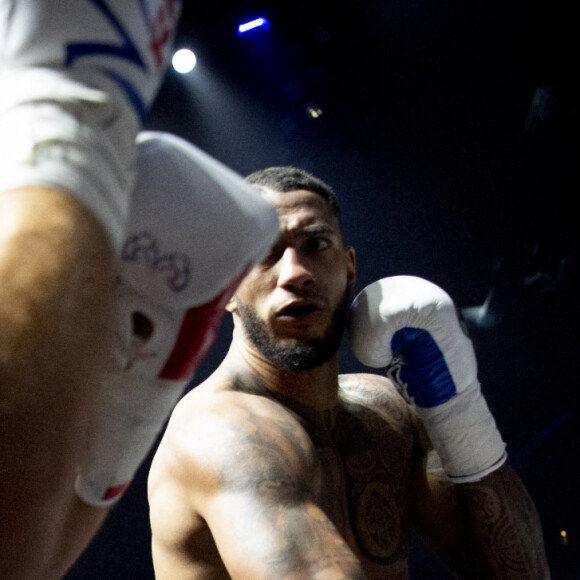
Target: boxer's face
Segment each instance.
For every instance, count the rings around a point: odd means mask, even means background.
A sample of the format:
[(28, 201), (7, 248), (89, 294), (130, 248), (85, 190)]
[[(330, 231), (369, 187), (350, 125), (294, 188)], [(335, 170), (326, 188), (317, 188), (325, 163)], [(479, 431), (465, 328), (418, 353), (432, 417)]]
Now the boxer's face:
[(268, 256), (261, 264), (253, 269), (240, 286), (230, 309), (237, 313), (251, 342), (268, 358), (280, 366), (300, 370), (317, 366), (332, 356), (338, 348), (345, 324), (349, 293), (355, 278), (355, 259), (353, 248), (344, 248), (338, 219), (325, 199), (318, 194), (302, 190), (282, 193), (266, 190), (264, 196), (277, 207), (280, 219), (281, 235)]

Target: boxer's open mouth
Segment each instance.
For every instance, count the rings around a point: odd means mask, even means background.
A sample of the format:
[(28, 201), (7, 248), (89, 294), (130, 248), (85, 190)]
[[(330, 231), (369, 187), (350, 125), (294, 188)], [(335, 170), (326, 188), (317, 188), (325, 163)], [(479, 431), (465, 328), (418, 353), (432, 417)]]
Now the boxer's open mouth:
[(278, 311), (276, 315), (278, 317), (299, 317), (306, 316), (313, 313), (321, 310), (321, 306), (314, 302), (298, 302), (298, 301), (289, 304)]
[(314, 305), (302, 305), (300, 306), (291, 306), (286, 308), (279, 313), (279, 316), (300, 316), (312, 313), (319, 309)]

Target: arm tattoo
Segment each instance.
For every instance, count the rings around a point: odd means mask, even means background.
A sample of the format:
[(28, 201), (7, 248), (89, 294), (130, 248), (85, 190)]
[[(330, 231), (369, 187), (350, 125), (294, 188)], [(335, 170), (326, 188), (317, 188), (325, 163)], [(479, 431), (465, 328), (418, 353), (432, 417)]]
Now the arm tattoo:
[(550, 578), (545, 557), (540, 522), (534, 506), (525, 489), (515, 474), (508, 468), (501, 468), (480, 482), (456, 486), (459, 501), (463, 508), (463, 527), (470, 541), (465, 545), (469, 562), (475, 562), (477, 569), (476, 574), (471, 573), (470, 578), (495, 578), (525, 580)]

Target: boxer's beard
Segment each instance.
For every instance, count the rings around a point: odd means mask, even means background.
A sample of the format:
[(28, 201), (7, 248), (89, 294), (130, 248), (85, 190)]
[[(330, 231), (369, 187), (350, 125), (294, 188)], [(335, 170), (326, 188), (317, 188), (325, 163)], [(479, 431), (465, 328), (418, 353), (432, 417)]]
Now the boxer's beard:
[(247, 336), (260, 353), (277, 367), (284, 370), (305, 371), (319, 366), (331, 358), (338, 350), (346, 324), (350, 294), (350, 289), (348, 285), (343, 295), (333, 314), (330, 326), (323, 337), (313, 339), (292, 344), (287, 344), (284, 339), (274, 337), (267, 325), (258, 315), (255, 309), (237, 299), (237, 312), (241, 319)]

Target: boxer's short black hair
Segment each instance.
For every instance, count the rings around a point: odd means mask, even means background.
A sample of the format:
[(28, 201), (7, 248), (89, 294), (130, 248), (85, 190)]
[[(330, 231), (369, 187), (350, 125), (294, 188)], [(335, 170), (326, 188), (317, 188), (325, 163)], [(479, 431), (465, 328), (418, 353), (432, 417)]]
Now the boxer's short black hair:
[(298, 190), (304, 190), (312, 192), (322, 196), (327, 202), (341, 225), (341, 212), (337, 197), (332, 187), (320, 179), (302, 169), (290, 166), (279, 166), (256, 171), (245, 177), (248, 182), (257, 186), (263, 186), (279, 192), (286, 192)]

